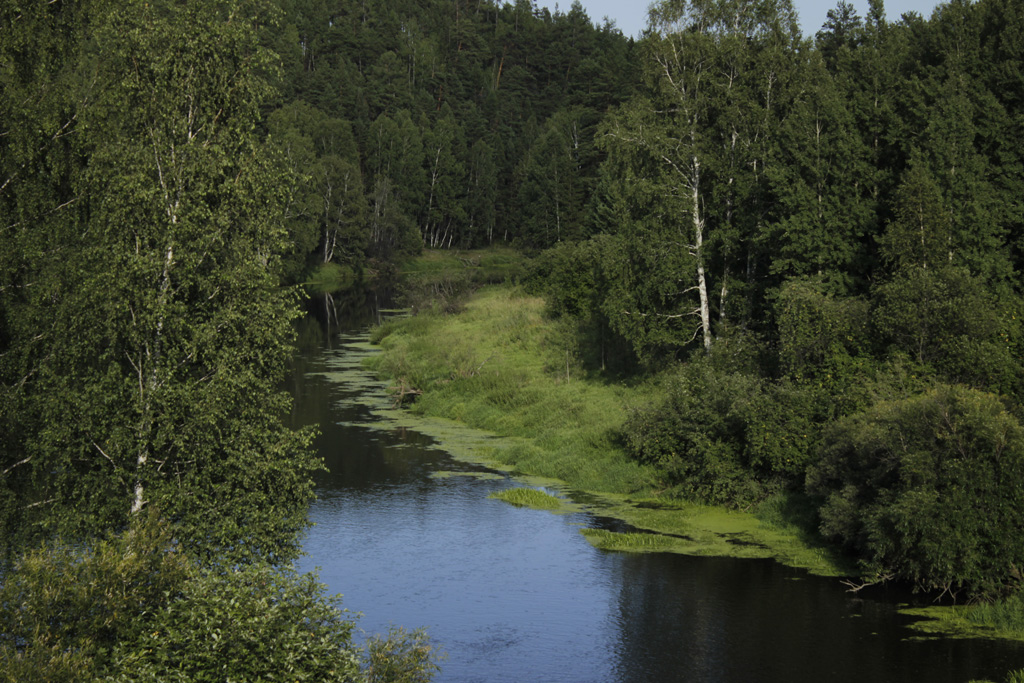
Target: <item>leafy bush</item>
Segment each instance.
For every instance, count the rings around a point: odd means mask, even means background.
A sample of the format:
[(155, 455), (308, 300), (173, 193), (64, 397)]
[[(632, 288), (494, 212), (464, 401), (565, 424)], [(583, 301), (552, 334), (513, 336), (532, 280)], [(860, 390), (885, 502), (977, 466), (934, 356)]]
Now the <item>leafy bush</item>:
[(808, 489), (823, 499), (821, 531), (860, 556), (866, 574), (905, 580), (922, 589), (938, 589), (955, 593), (965, 588), (974, 594), (996, 594), (1020, 580), (1019, 568), (1024, 566), (1024, 493), (1019, 486), (1024, 477), (1024, 430), (997, 396), (960, 386), (939, 385), (911, 397), (877, 401), (871, 408), (839, 421), (826, 435), (821, 462), (809, 473)]
[[(1020, 325), (1013, 313), (1008, 316), (979, 279), (964, 270), (951, 267), (930, 269), (918, 268), (902, 272), (878, 288), (877, 305), (873, 313), (874, 323), (881, 337), (889, 342), (892, 348), (905, 352), (920, 363), (929, 365), (946, 381), (1008, 393), (1020, 391), (1024, 374), (1016, 346)], [(1012, 311), (1017, 303), (1013, 298), (1004, 298), (1002, 305)]]
[(191, 562), (176, 551), (169, 529), (153, 516), (122, 533), (88, 546), (55, 542), (23, 554), (5, 576), (0, 593), (0, 681), (59, 681), (92, 680), (93, 671), (103, 668), (110, 650), (120, 641), (135, 639), (141, 631), (140, 616), (161, 610), (179, 595), (193, 570)]
[(627, 450), (639, 461), (660, 467), (668, 484), (683, 493), (715, 504), (742, 505), (761, 499), (770, 492), (800, 481), (815, 452), (819, 432), (816, 395), (809, 389), (789, 382), (769, 382), (745, 374), (717, 370), (712, 363), (701, 360), (685, 365), (679, 373), (667, 380), (666, 399), (658, 405), (634, 411), (624, 429)]
[(387, 636), (373, 636), (368, 640), (364, 657), (364, 683), (428, 683), (439, 669), (437, 662), (441, 656), (434, 649), (424, 631), (420, 630), (408, 631), (400, 627), (391, 628)]
[(828, 374), (836, 363), (867, 351), (869, 344), (869, 309), (867, 301), (857, 298), (840, 298), (830, 295), (824, 282), (819, 279), (802, 280), (794, 279), (785, 284), (776, 302), (776, 315), (778, 320), (780, 357), (783, 370), (794, 377), (811, 377)]
[(359, 655), (350, 638), (355, 624), (340, 607), (337, 597), (328, 597), (313, 575), (300, 575), (256, 564), (225, 573), (205, 573), (190, 582), (179, 599), (156, 612), (136, 639), (120, 643), (114, 651), (112, 673), (105, 679), (111, 683), (172, 683), (220, 683), (226, 680), (253, 681), (279, 680), (341, 683), (353, 680), (359, 674)]
[(424, 633), (398, 631), (370, 640), (366, 656), (351, 642), (355, 622), (313, 577), (259, 563), (230, 568), (202, 568), (179, 549), (168, 525), (153, 515), (121, 533), (92, 544), (51, 544), (25, 554), (11, 567), (0, 588), (0, 682), (67, 683), (105, 681), (109, 683), (220, 683), (227, 681), (347, 682), (365, 679), (377, 682), (418, 683), (428, 680), (437, 669), (436, 657)]

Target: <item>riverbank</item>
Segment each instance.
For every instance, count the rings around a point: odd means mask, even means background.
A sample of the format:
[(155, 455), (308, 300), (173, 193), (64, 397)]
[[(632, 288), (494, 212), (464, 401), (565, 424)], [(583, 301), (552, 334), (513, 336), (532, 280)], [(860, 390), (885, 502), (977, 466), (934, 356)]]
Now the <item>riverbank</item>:
[[(857, 575), (855, 565), (818, 539), (807, 523), (806, 508), (798, 499), (777, 495), (744, 512), (705, 506), (663, 495), (656, 471), (629, 459), (619, 444), (619, 432), (631, 410), (661, 399), (663, 389), (656, 377), (637, 384), (618, 384), (589, 376), (574, 362), (570, 334), (544, 315), (544, 301), (508, 284), (485, 287), (461, 298), (455, 314), (451, 307), (421, 308), (417, 315), (387, 322), (372, 334), (383, 352), (367, 359), (373, 370), (393, 382), (393, 397), (418, 417), (435, 423), (452, 420), (474, 429), (473, 457), (535, 477), (564, 492), (595, 514), (620, 519), (636, 529), (628, 534), (586, 529), (583, 533), (594, 546), (608, 550), (767, 558), (820, 575), (840, 577)], [(1012, 615), (1008, 621), (997, 606), (907, 608), (907, 613), (923, 619), (918, 624), (922, 635), (1024, 638)], [(458, 453), (458, 430), (448, 434), (446, 446)], [(479, 439), (486, 432), (503, 438), (496, 440)]]
[[(561, 481), (576, 499), (598, 514), (619, 518), (638, 529), (637, 534), (586, 533), (594, 545), (609, 550), (654, 549), (687, 554), (769, 558), (822, 575), (843, 576), (855, 572), (853, 567), (794, 523), (793, 502), (777, 496), (748, 511), (734, 511), (691, 503), (661, 496), (657, 472), (628, 458), (618, 442), (619, 432), (631, 409), (659, 399), (662, 390), (656, 378), (636, 385), (611, 383), (587, 376), (573, 359), (572, 344), (558, 324), (544, 317), (544, 302), (509, 284), (484, 288), (462, 302), (458, 315), (436, 309), (384, 324), (372, 336), (384, 351), (370, 361), (376, 371), (394, 382), (395, 396), (419, 416), (450, 419), (506, 438), (487, 452), (492, 461), (528, 474)], [(654, 543), (651, 534), (661, 535)]]

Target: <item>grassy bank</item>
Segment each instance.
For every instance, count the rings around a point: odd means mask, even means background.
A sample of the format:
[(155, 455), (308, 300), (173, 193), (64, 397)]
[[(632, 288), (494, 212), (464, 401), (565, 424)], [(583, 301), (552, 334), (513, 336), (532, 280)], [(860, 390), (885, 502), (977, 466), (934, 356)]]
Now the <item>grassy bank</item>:
[[(623, 519), (644, 532), (633, 539), (631, 535), (588, 534), (589, 541), (606, 549), (663, 550), (691, 554), (774, 558), (819, 574), (842, 575), (853, 571), (800, 525), (795, 503), (776, 496), (752, 511), (740, 512), (693, 504), (660, 495), (657, 472), (628, 458), (619, 444), (619, 432), (631, 408), (657, 399), (661, 390), (657, 379), (637, 385), (614, 384), (588, 377), (577, 365), (561, 329), (543, 316), (543, 301), (509, 285), (486, 287), (463, 301), (456, 315), (441, 307), (386, 324), (373, 335), (384, 351), (370, 361), (376, 371), (394, 381), (395, 397), (423, 417), (451, 419), (505, 437), (487, 453), (494, 461), (523, 473), (559, 480), (574, 492), (573, 497), (597, 512)], [(649, 532), (661, 534), (656, 541)]]
[[(499, 285), (464, 294), (456, 315), (443, 306), (423, 311), (415, 316), (394, 320), (375, 330), (373, 338), (384, 351), (366, 358), (374, 371), (391, 379), (394, 397), (415, 413), (418, 422), (459, 454), (459, 442), (469, 457), (537, 477), (538, 486), (561, 481), (573, 500), (598, 514), (616, 517), (637, 528), (635, 534), (584, 530), (589, 542), (602, 549), (633, 552), (664, 551), (700, 555), (770, 558), (823, 575), (854, 575), (857, 569), (822, 543), (813, 530), (813, 515), (806, 501), (778, 494), (747, 511), (735, 511), (674, 499), (661, 493), (657, 472), (626, 457), (617, 437), (630, 409), (660, 399), (662, 389), (657, 377), (637, 385), (615, 384), (590, 377), (575, 363), (565, 332), (543, 314), (544, 302), (511, 285)], [(1024, 602), (1013, 597), (1003, 603), (907, 610), (923, 619), (917, 626), (922, 634), (1024, 638)], [(454, 420), (471, 428), (446, 429), (444, 420)]]

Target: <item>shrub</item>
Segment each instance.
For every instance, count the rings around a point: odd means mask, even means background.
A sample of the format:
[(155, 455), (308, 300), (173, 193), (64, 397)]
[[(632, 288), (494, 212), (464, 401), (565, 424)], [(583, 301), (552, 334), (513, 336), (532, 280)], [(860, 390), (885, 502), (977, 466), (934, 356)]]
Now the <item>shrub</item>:
[(1024, 477), (1024, 430), (995, 395), (959, 386), (939, 385), (910, 397), (878, 401), (867, 410), (840, 420), (826, 435), (822, 458), (808, 477), (808, 490), (822, 498), (821, 531), (860, 556), (865, 573), (908, 581), (918, 589), (937, 589), (954, 593), (966, 589), (973, 594), (996, 594), (1019, 580), (1018, 567), (1024, 567), (1024, 541), (1019, 532), (1024, 526), (1024, 493), (1019, 486)]
[(718, 370), (709, 362), (702, 360), (689, 363), (667, 381), (666, 397), (661, 403), (633, 412), (624, 429), (626, 445), (630, 454), (640, 462), (660, 467), (668, 484), (683, 493), (711, 503), (739, 506), (757, 501), (771, 492), (800, 481), (816, 450), (819, 430), (816, 395), (808, 388), (788, 382), (769, 382), (745, 374)]

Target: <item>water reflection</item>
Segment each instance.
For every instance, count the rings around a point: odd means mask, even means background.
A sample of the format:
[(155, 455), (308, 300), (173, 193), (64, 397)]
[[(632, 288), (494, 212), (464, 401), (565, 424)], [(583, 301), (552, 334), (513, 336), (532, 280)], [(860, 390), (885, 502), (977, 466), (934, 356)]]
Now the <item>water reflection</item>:
[(426, 627), (449, 654), (439, 681), (537, 681), (649, 683), (653, 681), (878, 682), (1001, 680), (1008, 669), (1024, 666), (1024, 650), (1020, 645), (985, 641), (911, 641), (890, 595), (852, 596), (833, 580), (811, 577), (768, 561), (686, 557), (666, 554), (630, 555), (595, 551), (578, 532), (579, 527), (605, 524), (586, 513), (562, 516), (511, 507), (486, 495), (515, 484), (506, 479), (430, 478), (438, 470), (482, 470), (456, 461), (414, 430), (390, 431), (354, 426), (371, 418), (358, 393), (365, 385), (339, 383), (333, 374), (346, 353), (343, 340), (329, 343), (325, 335), (316, 346), (305, 343), (292, 380), (296, 424), (319, 424), (322, 432), (317, 444), (330, 470), (321, 477), (302, 569), (321, 567), (321, 578), (335, 591), (344, 593), (347, 608), (366, 613), (360, 623), (367, 632), (381, 632), (391, 624)]

